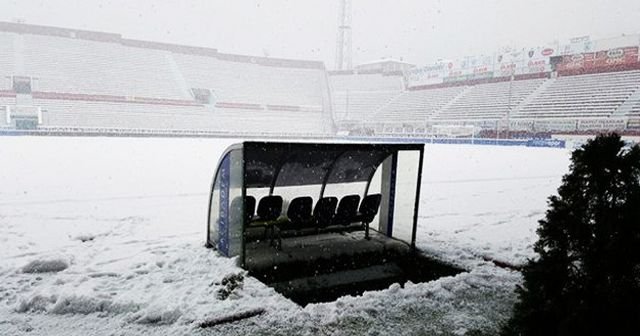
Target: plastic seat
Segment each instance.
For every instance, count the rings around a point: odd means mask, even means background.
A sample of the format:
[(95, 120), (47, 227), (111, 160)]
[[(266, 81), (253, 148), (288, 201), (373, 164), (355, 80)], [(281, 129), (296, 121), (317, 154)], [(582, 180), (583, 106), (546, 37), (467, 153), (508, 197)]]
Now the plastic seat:
[(348, 225), (356, 221), (356, 218), (359, 204), (360, 204), (360, 195), (347, 195), (341, 199), (339, 204), (335, 215), (332, 222), (333, 225)]
[(248, 224), (253, 227), (265, 227), (263, 238), (266, 239), (271, 235), (271, 242), (273, 242), (273, 229), (282, 211), (283, 200), (281, 196), (273, 195), (266, 196), (261, 199), (258, 205), (257, 212), (257, 216)]
[(372, 194), (364, 197), (360, 205), (358, 213), (356, 217), (356, 221), (360, 221), (363, 223), (371, 223), (377, 214), (380, 206), (381, 200), (381, 194)]
[[(276, 225), (277, 229), (277, 243), (276, 248), (281, 249), (282, 243), (282, 231), (295, 230), (299, 230), (314, 226), (312, 219), (312, 210), (313, 202), (312, 198), (308, 196), (294, 198), (290, 203), (287, 212), (287, 218), (282, 220), (277, 221)], [(272, 238), (272, 245), (273, 243), (273, 236)]]
[(293, 224), (302, 227), (306, 225), (310, 222), (312, 216), (312, 212), (313, 202), (312, 198), (308, 196), (294, 198), (290, 203), (287, 212), (287, 217)]
[(381, 201), (381, 194), (371, 194), (364, 197), (360, 205), (356, 220), (362, 222), (365, 230), (365, 238), (368, 239), (369, 237), (369, 225), (373, 220), (378, 213)]
[(324, 197), (319, 199), (313, 211), (313, 221), (318, 228), (326, 227), (330, 225), (334, 217), (338, 201), (336, 197)]
[(266, 196), (261, 199), (258, 205), (257, 212), (258, 217), (255, 220), (263, 222), (268, 221), (272, 221), (278, 219), (282, 211), (283, 200), (281, 196), (273, 195), (269, 195), (271, 196)]
[[(246, 196), (244, 199), (244, 205), (245, 217), (247, 221), (251, 221), (254, 217), (255, 205), (255, 198), (251, 196)], [(238, 196), (233, 199), (230, 205), (230, 212), (234, 214), (241, 211), (242, 203), (242, 197)]]

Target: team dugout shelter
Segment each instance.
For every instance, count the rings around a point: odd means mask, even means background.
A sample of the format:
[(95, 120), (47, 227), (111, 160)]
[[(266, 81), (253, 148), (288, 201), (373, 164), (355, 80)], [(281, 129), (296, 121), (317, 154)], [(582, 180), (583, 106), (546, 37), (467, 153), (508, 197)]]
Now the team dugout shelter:
[[(304, 258), (313, 261), (309, 254), (314, 254), (314, 258), (330, 258), (334, 254), (358, 253), (358, 248), (371, 248), (371, 241), (381, 242), (382, 247), (389, 241), (412, 249), (415, 245), (424, 145), (412, 143), (298, 143), (276, 142), (244, 142), (230, 146), (223, 154), (216, 169), (210, 193), (206, 245), (216, 249), (226, 257), (238, 257), (240, 265), (245, 268), (258, 262), (267, 263), (274, 262), (278, 258)], [(322, 246), (311, 252), (310, 246)]]

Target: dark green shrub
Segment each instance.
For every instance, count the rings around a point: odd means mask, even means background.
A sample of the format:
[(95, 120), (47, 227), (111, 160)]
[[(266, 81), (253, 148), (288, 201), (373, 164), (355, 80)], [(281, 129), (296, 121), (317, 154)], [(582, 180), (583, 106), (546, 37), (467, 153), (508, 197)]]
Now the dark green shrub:
[(549, 198), (549, 209), (537, 232), (540, 237), (534, 248), (540, 258), (529, 261), (523, 270), (524, 284), (517, 289), (519, 300), (515, 307), (513, 316), (503, 330), (503, 335), (640, 335), (640, 148), (636, 146), (627, 149), (618, 135), (611, 134), (597, 137), (573, 153), (570, 171), (563, 179), (558, 195)]

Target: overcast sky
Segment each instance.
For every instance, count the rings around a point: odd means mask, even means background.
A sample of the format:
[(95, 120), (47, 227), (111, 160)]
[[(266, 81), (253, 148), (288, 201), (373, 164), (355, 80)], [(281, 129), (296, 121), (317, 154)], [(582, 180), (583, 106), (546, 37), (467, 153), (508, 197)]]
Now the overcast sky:
[[(385, 57), (402, 58), (407, 61), (422, 65), (431, 63), (440, 58), (450, 59), (467, 55), (488, 54), (500, 47), (509, 45), (517, 47), (539, 46), (556, 39), (563, 40), (573, 37), (587, 35), (597, 38), (640, 32), (640, 0), (367, 0), (353, 0), (353, 59), (355, 64)], [(44, 0), (0, 0), (0, 21), (23, 20), (27, 23), (119, 33), (128, 38), (212, 47), (222, 52), (277, 57), (322, 60), (333, 69), (337, 30), (338, 0), (332, 0)]]

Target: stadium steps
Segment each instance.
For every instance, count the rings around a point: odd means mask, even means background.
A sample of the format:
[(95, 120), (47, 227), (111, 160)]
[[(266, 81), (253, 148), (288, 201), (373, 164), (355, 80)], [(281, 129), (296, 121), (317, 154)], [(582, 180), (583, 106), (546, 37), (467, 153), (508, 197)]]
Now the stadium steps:
[(189, 86), (184, 76), (180, 70), (178, 65), (174, 58), (172, 54), (165, 54), (165, 58), (171, 72), (175, 80), (177, 85), (184, 95), (185, 99), (191, 99), (192, 97), (191, 91)]
[(429, 119), (433, 119), (438, 117), (442, 112), (446, 110), (454, 104), (466, 94), (473, 86), (465, 86), (465, 88), (457, 94), (454, 98), (450, 100), (439, 109), (434, 112), (429, 118)]
[(640, 84), (639, 82), (634, 92), (612, 113), (611, 118), (620, 118), (627, 117), (630, 115), (634, 114), (635, 108), (640, 105)]
[(404, 92), (400, 92), (399, 94), (389, 100), (384, 104), (381, 105), (377, 108), (371, 114), (371, 116), (376, 116), (386, 109), (392, 106), (400, 99), (401, 99), (404, 94), (407, 94)]
[(540, 93), (545, 91), (547, 87), (554, 83), (556, 79), (552, 78), (553, 79), (548, 79), (544, 81), (529, 95), (524, 98), (518, 105), (514, 107), (511, 117), (517, 116), (521, 109), (528, 104), (534, 99), (539, 96)]

